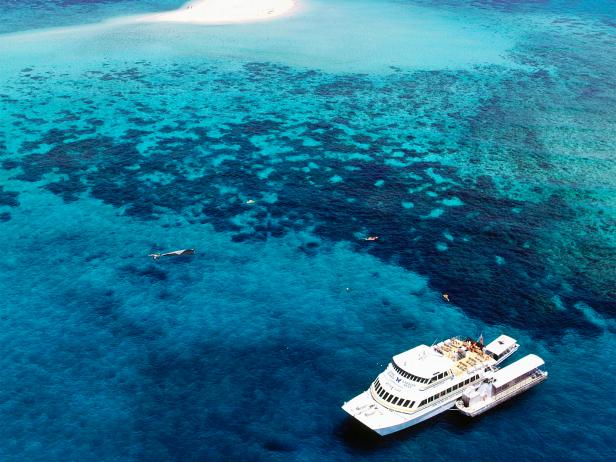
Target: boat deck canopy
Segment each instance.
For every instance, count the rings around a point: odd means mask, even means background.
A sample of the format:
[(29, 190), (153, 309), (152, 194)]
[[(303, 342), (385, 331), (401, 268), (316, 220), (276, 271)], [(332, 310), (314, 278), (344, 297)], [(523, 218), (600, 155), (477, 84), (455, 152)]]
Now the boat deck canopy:
[(494, 381), (493, 383), (495, 387), (499, 388), (521, 376), (526, 375), (545, 364), (541, 358), (533, 354), (529, 354), (521, 359), (497, 371), (494, 375)]

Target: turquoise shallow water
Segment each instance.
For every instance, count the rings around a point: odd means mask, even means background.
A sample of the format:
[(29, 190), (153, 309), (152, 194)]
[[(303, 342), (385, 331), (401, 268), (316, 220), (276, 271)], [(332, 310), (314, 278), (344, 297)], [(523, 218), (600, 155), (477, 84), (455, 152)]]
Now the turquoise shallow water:
[[(610, 460), (615, 457), (613, 387), (616, 324), (614, 110), (614, 12), (606, 1), (587, 4), (516, 2), (340, 2), (308, 1), (297, 16), (265, 24), (224, 27), (91, 24), (117, 15), (169, 8), (174, 2), (3, 3), (0, 39), (0, 231), (6, 243), (0, 267), (2, 371), (0, 382), (0, 460), (9, 460), (398, 460), (441, 460), (497, 453), (501, 460)], [(504, 331), (521, 340), (521, 353), (535, 352), (544, 357), (551, 377), (545, 384), (480, 419), (467, 420), (452, 413), (382, 441), (347, 419), (338, 406), (365, 388), (393, 353), (452, 334), (479, 335), (490, 338)], [(151, 262), (148, 252), (195, 246), (198, 254), (188, 259)], [(361, 240), (372, 233), (381, 236), (374, 244)], [(445, 305), (439, 294), (447, 290), (453, 302)]]

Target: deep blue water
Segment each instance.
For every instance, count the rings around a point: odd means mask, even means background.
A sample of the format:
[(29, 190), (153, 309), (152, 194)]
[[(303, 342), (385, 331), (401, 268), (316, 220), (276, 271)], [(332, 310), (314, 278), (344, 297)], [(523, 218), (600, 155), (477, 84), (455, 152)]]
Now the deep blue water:
[[(4, 243), (0, 269), (0, 461), (153, 461), (232, 460), (454, 460), (496, 457), (500, 460), (615, 460), (615, 406), (612, 397), (616, 348), (616, 40), (614, 2), (307, 0), (299, 15), (270, 23), (219, 27), (99, 23), (116, 16), (177, 7), (177, 1), (28, 1), (0, 1), (0, 230)], [(479, 335), (488, 339), (505, 332), (521, 341), (519, 356), (533, 352), (545, 358), (550, 377), (546, 383), (474, 421), (452, 413), (386, 439), (376, 437), (346, 417), (339, 405), (366, 388), (394, 353), (452, 335)], [(195, 246), (195, 257), (151, 262), (148, 253)], [(440, 293), (449, 292), (452, 303), (443, 303)], [(377, 234), (377, 243), (361, 239)]]

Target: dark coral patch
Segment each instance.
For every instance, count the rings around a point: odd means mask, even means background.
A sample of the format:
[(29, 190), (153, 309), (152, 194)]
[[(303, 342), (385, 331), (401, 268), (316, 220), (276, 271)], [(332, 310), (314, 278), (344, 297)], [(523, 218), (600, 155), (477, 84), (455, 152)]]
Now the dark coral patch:
[[(87, 73), (83, 78), (107, 96), (104, 103), (118, 121), (95, 117), (92, 99), (84, 98), (51, 117), (64, 122), (49, 129), (42, 118), (37, 136), (23, 137), (19, 159), (4, 160), (3, 168), (21, 167), (16, 179), (40, 182), (48, 173), (54, 180), (42, 186), (70, 203), (87, 194), (137, 219), (154, 220), (171, 212), (191, 223), (211, 224), (219, 232), (229, 232), (234, 242), (259, 241), (306, 229), (329, 241), (350, 241), (355, 248), (429, 276), (434, 288), (455, 294), (457, 303), (471, 314), (550, 333), (553, 326), (566, 324), (591, 331), (574, 310), (556, 314), (551, 297), (565, 280), (570, 287), (583, 282), (588, 300), (598, 307), (610, 302), (583, 277), (546, 277), (552, 270), (546, 263), (542, 238), (556, 224), (576, 219), (576, 212), (560, 194), (548, 194), (544, 184), (529, 188), (541, 198), (531, 201), (509, 199), (495, 179), (481, 170), (494, 154), (477, 145), (483, 134), (508, 124), (506, 143), (516, 145), (511, 157), (520, 171), (539, 170), (544, 176), (552, 167), (540, 137), (531, 127), (506, 123), (511, 116), (500, 94), (479, 73), (466, 71), (397, 72), (383, 78), (361, 75), (331, 75), (265, 63), (248, 63), (236, 73), (198, 65), (191, 66), (190, 98), (182, 99), (186, 87), (181, 65), (152, 66), (143, 62), (125, 68), (108, 63), (103, 70)], [(519, 85), (555, 85), (549, 76), (486, 69), (491, 79), (507, 91)], [(163, 280), (167, 275), (159, 267), (125, 267), (127, 273), (153, 280)], [(477, 172), (473, 177), (442, 160), (460, 157)], [(124, 104), (134, 85), (151, 97)], [(319, 251), (316, 242), (299, 245), (299, 251), (311, 255)], [(380, 235), (378, 242), (366, 242), (360, 238), (370, 234)], [(479, 96), (472, 104), (457, 93)], [(176, 106), (160, 98), (173, 93)], [(535, 321), (528, 319), (527, 312), (540, 312)], [(14, 194), (3, 195), (6, 202), (16, 202)], [(24, 117), (23, 131), (34, 122)], [(585, 92), (592, 99), (601, 92)], [(565, 306), (574, 303), (563, 295)], [(557, 315), (560, 323), (549, 322)]]
[(1, 185), (0, 187), (0, 206), (17, 207), (20, 205), (19, 201), (17, 200), (19, 193), (12, 191), (5, 191)]

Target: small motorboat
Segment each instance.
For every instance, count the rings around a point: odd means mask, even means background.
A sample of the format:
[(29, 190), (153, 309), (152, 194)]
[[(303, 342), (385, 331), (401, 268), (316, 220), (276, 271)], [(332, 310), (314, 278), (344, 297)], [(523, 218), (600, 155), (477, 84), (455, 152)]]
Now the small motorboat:
[(191, 255), (195, 254), (195, 249), (181, 249), (183, 250), (179, 250), (163, 253), (155, 253), (147, 255), (155, 260), (161, 259), (160, 258), (162, 257), (173, 256), (178, 256)]
[(369, 236), (364, 238), (365, 241), (375, 241), (379, 239), (379, 236)]

